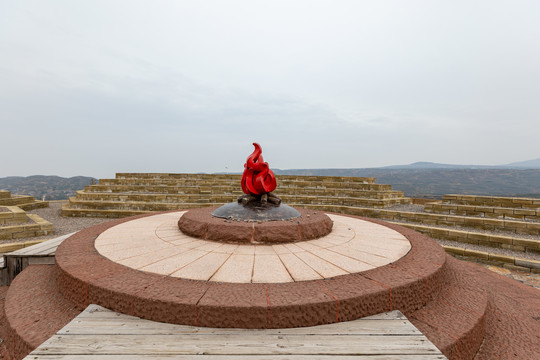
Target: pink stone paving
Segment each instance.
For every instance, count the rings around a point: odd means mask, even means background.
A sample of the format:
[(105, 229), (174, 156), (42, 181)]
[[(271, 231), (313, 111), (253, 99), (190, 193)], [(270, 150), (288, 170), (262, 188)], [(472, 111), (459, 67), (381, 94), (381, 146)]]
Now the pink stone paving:
[(229, 244), (195, 238), (186, 235), (178, 229), (177, 222), (184, 212), (180, 211), (151, 216), (122, 223), (103, 232), (95, 241), (95, 247), (100, 254), (114, 262), (138, 270), (185, 279), (219, 282), (244, 283), (283, 283), (299, 281), (316, 280), (366, 271), (394, 262), (407, 254), (411, 248), (410, 242), (400, 233), (386, 227), (359, 219), (337, 215), (329, 215), (335, 224), (331, 233), (319, 239), (299, 242), (271, 245), (254, 244), (250, 245)]

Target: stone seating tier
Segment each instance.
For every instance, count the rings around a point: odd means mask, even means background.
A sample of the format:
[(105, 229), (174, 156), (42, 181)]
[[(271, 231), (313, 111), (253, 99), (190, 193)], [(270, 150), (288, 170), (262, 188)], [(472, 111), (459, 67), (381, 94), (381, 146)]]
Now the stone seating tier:
[(0, 227), (0, 240), (18, 239), (21, 238), (41, 236), (48, 235), (52, 234), (53, 230), (52, 224), (48, 221), (35, 214), (28, 214), (24, 213), (26, 218), (24, 223), (20, 223), (12, 225), (4, 226)]
[(486, 206), (507, 208), (540, 209), (540, 199), (538, 198), (503, 197), (493, 196), (462, 195), (458, 194), (449, 194), (442, 197), (442, 202), (448, 204), (480, 206)]
[(425, 204), (425, 211), (432, 213), (458, 215), (473, 216), (489, 218), (516, 220), (521, 220), (540, 221), (540, 208), (527, 208), (505, 207), (470, 205), (462, 205), (436, 202)]
[(2, 206), (3, 210), (4, 211), (0, 211), (0, 225), (19, 224), (27, 222), (27, 217), (25, 211), (16, 206)]
[[(218, 205), (236, 201), (237, 197), (242, 194), (240, 186), (241, 175), (221, 174), (217, 175), (203, 174), (190, 174), (118, 173), (115, 179), (101, 179), (97, 185), (86, 186), (84, 191), (78, 191), (75, 197), (70, 198), (69, 203), (63, 207), (63, 216), (73, 216), (120, 217), (138, 214), (142, 212), (150, 212)], [(285, 203), (303, 206), (307, 204), (328, 204), (382, 208), (400, 204), (410, 204), (411, 200), (400, 191), (392, 191), (391, 185), (375, 184), (375, 178), (299, 176), (284, 176), (279, 176), (278, 187), (275, 192)]]
[(49, 203), (46, 201), (37, 201), (33, 196), (21, 195), (16, 195), (12, 194), (8, 191), (4, 190), (0, 190), (0, 206), (17, 206), (22, 209), (27, 211), (32, 210), (38, 208), (48, 207)]
[(39, 216), (34, 214), (26, 214), (25, 210), (30, 210), (35, 208), (48, 207), (48, 202), (37, 201), (31, 196), (17, 195), (13, 195), (8, 191), (2, 190), (0, 193), (0, 206), (4, 211), (0, 211), (0, 240), (7, 240), (48, 235), (53, 233), (52, 224)]
[[(219, 186), (231, 186), (238, 187), (240, 179), (203, 179), (199, 180), (195, 179), (100, 179), (99, 185), (104, 185), (149, 186), (165, 186), (188, 187), (194, 187), (207, 188)], [(366, 190), (387, 191), (392, 190), (391, 185), (359, 182), (324, 182), (280, 179), (278, 182), (278, 188), (308, 188), (312, 189), (321, 188), (332, 188), (349, 189)]]
[(29, 203), (35, 200), (34, 197), (30, 196), (20, 195), (11, 195), (11, 197), (2, 199), (0, 200), (0, 204), (4, 206), (16, 206), (22, 204)]
[[(215, 197), (183, 196), (186, 201), (166, 202), (160, 202), (148, 197), (148, 201), (144, 201), (144, 195), (139, 194), (131, 196), (127, 193), (114, 200), (108, 201), (106, 194), (99, 194), (104, 196), (99, 197), (89, 200), (79, 197), (71, 197), (68, 206), (63, 206), (63, 216), (73, 216), (64, 210), (73, 209), (92, 209), (115, 210), (132, 210), (149, 212), (173, 210), (181, 208), (189, 208), (207, 206), (222, 205), (236, 201), (236, 196), (231, 195), (213, 196)], [(284, 202), (292, 206), (305, 207), (309, 205), (337, 205), (354, 206), (385, 207), (400, 204), (408, 203), (411, 201), (407, 198), (385, 199), (372, 199), (340, 197), (314, 197), (291, 196), (285, 195), (281, 197)], [(141, 199), (139, 201), (131, 201), (132, 197)], [(82, 194), (83, 197), (88, 194)]]
[[(225, 194), (242, 195), (243, 193), (238, 186), (228, 185), (204, 186), (193, 185), (179, 186), (157, 185), (100, 185), (94, 185), (86, 186), (84, 192), (87, 193), (117, 193), (158, 194)], [(387, 185), (381, 190), (381, 186), (377, 186), (370, 184), (365, 184), (366, 189), (357, 189), (333, 187), (301, 187), (285, 186), (281, 185), (273, 192), (280, 195), (301, 195), (324, 196), (344, 196), (370, 198), (380, 199), (399, 198), (404, 197), (403, 191), (387, 190)]]
[[(240, 190), (232, 188), (227, 189), (221, 188), (212, 188), (208, 190), (202, 190), (192, 187), (190, 188), (182, 188), (175, 192), (151, 192), (146, 189), (139, 191), (96, 191), (96, 189), (90, 189), (93, 191), (77, 191), (76, 196), (81, 199), (90, 200), (96, 200), (100, 199), (114, 201), (122, 200), (145, 201), (182, 202), (190, 202), (187, 200), (206, 199), (213, 201), (234, 201), (234, 199), (243, 194)], [(315, 189), (311, 190), (307, 189), (281, 189), (276, 190), (275, 194), (284, 199), (291, 199), (295, 197), (308, 198), (316, 197), (318, 198), (337, 197), (355, 199), (387, 200), (394, 199), (403, 199), (403, 192), (399, 191), (356, 191), (348, 189)]]
[(442, 201), (439, 201), (425, 204), (425, 211), (432, 213), (458, 215), (511, 220), (520, 220), (540, 222), (540, 199), (530, 198), (506, 197), (486, 196), (464, 195), (452, 195), (444, 195)]
[[(238, 181), (241, 179), (241, 175), (237, 174), (194, 174), (172, 173), (116, 173), (116, 179), (138, 179), (136, 180), (145, 179), (192, 179), (200, 181), (200, 180), (209, 179), (213, 180), (220, 179), (228, 181)], [(279, 180), (294, 180), (322, 182), (348, 182), (371, 183), (375, 183), (375, 178), (371, 177), (350, 177), (328, 176), (307, 176), (285, 175), (279, 175)]]

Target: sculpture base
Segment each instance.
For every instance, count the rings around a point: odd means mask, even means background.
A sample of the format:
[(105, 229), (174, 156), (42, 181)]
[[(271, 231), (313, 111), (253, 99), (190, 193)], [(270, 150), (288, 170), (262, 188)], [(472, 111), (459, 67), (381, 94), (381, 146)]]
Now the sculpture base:
[(212, 213), (213, 216), (226, 219), (240, 221), (257, 222), (287, 220), (295, 219), (301, 216), (300, 212), (290, 206), (283, 204), (277, 206), (270, 203), (262, 203), (257, 201), (253, 201), (243, 205), (237, 202), (226, 204), (216, 209)]
[[(289, 220), (276, 221), (247, 219), (241, 221), (228, 218), (220, 218), (212, 215), (219, 209), (207, 208), (194, 209), (187, 212), (179, 219), (178, 224), (179, 228), (184, 234), (202, 239), (230, 243), (267, 243), (271, 244), (282, 243), (288, 243), (316, 239), (329, 234), (332, 230), (333, 222), (326, 214), (318, 211), (298, 209), (282, 205), (273, 209), (268, 210), (269, 213), (247, 210), (245, 216), (258, 216), (269, 217), (271, 213), (284, 215), (278, 211), (281, 207), (283, 211), (287, 211), (287, 207), (300, 215)], [(228, 208), (241, 210), (232, 205), (242, 206), (235, 203), (224, 205), (226, 211)]]

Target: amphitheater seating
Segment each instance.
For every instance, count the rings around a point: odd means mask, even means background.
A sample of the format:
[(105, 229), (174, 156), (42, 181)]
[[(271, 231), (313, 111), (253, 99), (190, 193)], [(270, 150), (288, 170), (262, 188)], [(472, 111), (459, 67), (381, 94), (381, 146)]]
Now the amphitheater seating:
[[(235, 201), (242, 192), (240, 188), (240, 175), (176, 174), (142, 174), (118, 173), (115, 179), (101, 179), (98, 185), (86, 186), (85, 190), (77, 192), (76, 196), (71, 198), (62, 211), (64, 216), (121, 217), (149, 212), (219, 205)], [(375, 184), (375, 178), (301, 176), (280, 176), (275, 193), (282, 198), (285, 203), (297, 205), (338, 205), (383, 208), (398, 204), (408, 204), (412, 201), (404, 196), (402, 191), (392, 191), (391, 185)]]
[[(16, 206), (0, 206), (0, 240), (6, 240), (40, 236), (52, 234), (53, 230), (52, 224), (48, 221), (35, 214), (28, 214), (23, 210)], [(5, 248), (3, 251), (7, 251)]]
[(38, 208), (48, 207), (50, 202), (42, 201), (36, 201), (33, 196), (17, 195), (13, 195), (8, 191), (4, 190), (0, 190), (0, 240), (6, 240), (40, 236), (52, 234), (53, 229), (52, 224), (39, 216), (34, 214), (27, 214), (26, 211)]
[(497, 219), (522, 220), (540, 221), (540, 199), (528, 198), (515, 198), (467, 195), (445, 195), (441, 202), (436, 202), (425, 204), (425, 211), (434, 213), (471, 216)]
[(0, 206), (16, 206), (26, 211), (35, 209), (40, 208), (49, 207), (49, 202), (45, 201), (40, 201), (36, 200), (33, 196), (11, 194), (9, 191), (4, 190), (0, 190)]

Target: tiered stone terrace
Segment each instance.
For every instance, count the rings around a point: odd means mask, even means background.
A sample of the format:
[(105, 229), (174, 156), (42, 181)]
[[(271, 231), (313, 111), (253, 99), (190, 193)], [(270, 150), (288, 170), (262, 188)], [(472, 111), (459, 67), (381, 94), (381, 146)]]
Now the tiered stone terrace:
[(46, 201), (40, 201), (36, 200), (33, 196), (11, 194), (9, 191), (4, 190), (0, 190), (0, 206), (16, 206), (26, 211), (35, 209), (40, 208), (48, 207), (49, 203)]
[[(50, 203), (42, 201), (36, 201), (33, 196), (13, 195), (8, 191), (4, 190), (0, 190), (0, 240), (6, 240), (40, 236), (52, 234), (53, 228), (52, 224), (39, 216), (34, 214), (28, 214), (24, 211), (39, 208), (48, 207)], [(4, 247), (1, 251), (9, 251), (9, 248)]]
[[(238, 196), (242, 194), (240, 187), (240, 175), (173, 174), (140, 174), (118, 173), (115, 179), (101, 179), (98, 185), (87, 186), (84, 191), (78, 191), (76, 197), (72, 197), (67, 205), (63, 207), (63, 216), (71, 216), (123, 217), (143, 213), (219, 205), (235, 201)], [(363, 206), (373, 208), (383, 208), (398, 204), (407, 204), (412, 201), (404, 196), (402, 191), (392, 191), (390, 185), (375, 184), (375, 178), (297, 176), (280, 176), (276, 193), (290, 206), (325, 205)]]
[(461, 195), (454, 194), (443, 196), (442, 201), (429, 203), (425, 205), (425, 211), (433, 213), (482, 217), (487, 218), (510, 220), (527, 220), (540, 222), (540, 199), (530, 198), (515, 198), (467, 195)]
[[(48, 221), (35, 214), (28, 214), (17, 206), (8, 206), (6, 207), (0, 207), (0, 209), (7, 209), (7, 211), (0, 211), (0, 240), (6, 240), (42, 236), (52, 234), (53, 230), (53, 225)], [(1, 251), (8, 251), (5, 246)]]

